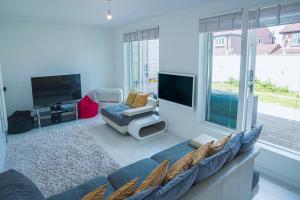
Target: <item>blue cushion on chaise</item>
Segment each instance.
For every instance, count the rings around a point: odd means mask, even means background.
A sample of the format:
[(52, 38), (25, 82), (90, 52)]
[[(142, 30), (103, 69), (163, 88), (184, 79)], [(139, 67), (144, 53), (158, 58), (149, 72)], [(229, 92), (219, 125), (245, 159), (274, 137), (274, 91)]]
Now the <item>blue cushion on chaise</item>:
[(148, 112), (132, 116), (127, 116), (123, 114), (123, 111), (133, 108), (125, 104), (121, 104), (119, 105), (111, 106), (104, 108), (101, 109), (101, 114), (112, 121), (120, 126), (127, 126), (132, 120), (147, 116), (152, 114), (155, 112)]
[(239, 153), (243, 153), (248, 151), (252, 148), (254, 144), (258, 139), (261, 133), (263, 126), (264, 125), (259, 125), (261, 126), (254, 127), (250, 132), (245, 134), (243, 139), (241, 148), (240, 149)]
[(72, 189), (67, 191), (53, 196), (47, 199), (48, 200), (81, 200), (84, 196), (98, 187), (103, 185), (107, 185), (107, 187), (106, 191), (104, 195), (104, 199), (111, 195), (115, 190), (114, 189), (106, 177), (98, 177), (94, 179), (93, 179), (75, 187)]
[(145, 179), (159, 164), (155, 160), (148, 158), (141, 160), (131, 164), (118, 170), (114, 172), (108, 176), (108, 179), (116, 191), (118, 189), (125, 184), (135, 178), (139, 177), (137, 184), (137, 188)]
[(155, 200), (176, 200), (181, 198), (192, 186), (198, 172), (198, 168), (199, 167), (195, 166), (177, 176), (171, 180), (160, 189), (155, 195)]
[(172, 147), (155, 154), (151, 157), (153, 159), (159, 163), (161, 163), (165, 160), (169, 160), (169, 167), (170, 167), (178, 160), (184, 156), (188, 153), (196, 149), (190, 145), (189, 146), (190, 141), (186, 141)]
[(242, 133), (239, 133), (232, 137), (227, 143), (224, 148), (226, 148), (230, 149), (230, 152), (226, 162), (229, 162), (234, 159), (239, 152), (240, 151), (240, 147), (241, 147), (244, 136), (244, 132), (240, 132)]

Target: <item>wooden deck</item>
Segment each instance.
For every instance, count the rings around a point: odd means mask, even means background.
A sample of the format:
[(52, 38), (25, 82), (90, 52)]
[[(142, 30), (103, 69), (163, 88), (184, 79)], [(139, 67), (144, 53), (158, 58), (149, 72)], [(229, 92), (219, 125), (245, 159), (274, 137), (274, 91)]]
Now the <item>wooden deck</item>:
[(300, 122), (298, 121), (291, 120), (273, 116), (260, 113), (258, 113), (258, 117), (257, 122), (259, 124), (263, 124), (263, 130), (259, 140), (261, 140), (275, 144), (295, 151), (300, 152)]

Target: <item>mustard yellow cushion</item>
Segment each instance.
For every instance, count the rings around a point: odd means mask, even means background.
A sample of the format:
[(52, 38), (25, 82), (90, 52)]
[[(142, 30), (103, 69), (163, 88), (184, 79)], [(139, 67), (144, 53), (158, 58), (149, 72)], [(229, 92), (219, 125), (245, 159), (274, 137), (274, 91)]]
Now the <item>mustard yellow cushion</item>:
[(146, 105), (147, 103), (148, 98), (149, 94), (137, 93), (136, 98), (135, 96), (135, 100), (134, 102), (131, 106), (136, 108), (137, 107), (141, 107)]
[(142, 191), (148, 188), (153, 187), (161, 186), (165, 179), (168, 169), (169, 162), (170, 161), (166, 160), (163, 162), (151, 172), (149, 176), (144, 180), (136, 191), (135, 193), (141, 192)]
[(133, 102), (134, 103), (137, 93), (135, 92), (130, 92), (128, 95), (126, 102), (127, 105), (132, 106)]
[(106, 199), (108, 200), (123, 200), (133, 195), (135, 191), (136, 188), (135, 188), (138, 178), (136, 178), (127, 183), (117, 190), (118, 191), (113, 192), (111, 196)]
[(190, 152), (176, 162), (170, 169), (167, 174), (165, 179), (165, 183), (166, 183), (189, 168), (191, 167), (193, 160), (193, 154), (194, 153)]
[(192, 152), (193, 158), (192, 165), (195, 165), (196, 164), (207, 157), (209, 154), (211, 147), (214, 142), (215, 141), (210, 141), (212, 142), (209, 142), (203, 145), (196, 150)]
[(232, 134), (229, 135), (224, 137), (217, 141), (212, 144), (210, 149), (209, 154), (210, 156), (213, 155), (218, 152), (222, 150), (227, 142), (229, 141), (232, 135)]
[(106, 190), (106, 186), (101, 186), (90, 192), (81, 199), (82, 200), (102, 200), (104, 194)]

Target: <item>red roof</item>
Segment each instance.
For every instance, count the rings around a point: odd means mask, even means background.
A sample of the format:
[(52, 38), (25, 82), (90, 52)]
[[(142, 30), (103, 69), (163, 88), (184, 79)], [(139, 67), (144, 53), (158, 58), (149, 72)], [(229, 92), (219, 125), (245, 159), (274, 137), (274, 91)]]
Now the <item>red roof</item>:
[(281, 48), (282, 47), (278, 44), (258, 44), (257, 47), (257, 51), (256, 49), (257, 54), (263, 55), (266, 54), (272, 54)]
[(300, 32), (300, 23), (295, 23), (297, 24), (290, 24), (285, 26), (280, 32), (282, 34), (296, 32)]
[(291, 48), (281, 48), (272, 54), (299, 54), (300, 56), (300, 47), (293, 47)]

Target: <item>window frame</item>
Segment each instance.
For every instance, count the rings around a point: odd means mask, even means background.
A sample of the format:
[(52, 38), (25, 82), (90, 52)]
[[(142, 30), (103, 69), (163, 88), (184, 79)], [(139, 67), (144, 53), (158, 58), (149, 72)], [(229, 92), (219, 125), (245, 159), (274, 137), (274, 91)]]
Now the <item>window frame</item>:
[(297, 33), (291, 33), (291, 47), (300, 47), (300, 32), (295, 32)]

